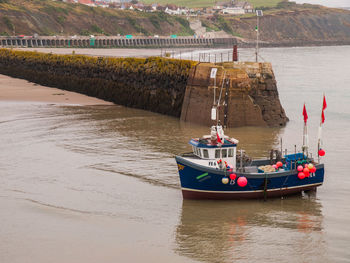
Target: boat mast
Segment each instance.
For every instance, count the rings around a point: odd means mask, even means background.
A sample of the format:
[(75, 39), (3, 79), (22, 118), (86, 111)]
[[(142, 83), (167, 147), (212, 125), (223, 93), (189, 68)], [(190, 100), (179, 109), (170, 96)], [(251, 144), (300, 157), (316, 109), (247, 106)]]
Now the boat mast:
[(321, 115), (320, 124), (318, 131), (318, 144), (317, 148), (318, 162), (320, 162), (320, 156), (319, 152), (322, 146), (322, 126), (325, 120), (324, 111), (327, 107), (326, 99), (325, 98), (325, 94), (323, 94), (323, 102)]
[(306, 151), (306, 156), (308, 156), (308, 140), (307, 123), (308, 116), (307, 113), (305, 104), (304, 102), (303, 113), (304, 120), (303, 137), (303, 142), (302, 151), (304, 155), (305, 153)]

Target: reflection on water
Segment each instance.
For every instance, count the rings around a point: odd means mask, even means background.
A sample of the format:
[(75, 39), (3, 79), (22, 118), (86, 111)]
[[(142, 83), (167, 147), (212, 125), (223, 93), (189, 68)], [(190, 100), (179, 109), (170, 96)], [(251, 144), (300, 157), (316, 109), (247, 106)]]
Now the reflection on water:
[(279, 200), (270, 200), (266, 202), (254, 201), (238, 202), (234, 201), (230, 202), (204, 202), (184, 199), (182, 208), (181, 219), (176, 231), (177, 252), (202, 262), (233, 262), (238, 259), (242, 262), (276, 262), (276, 252), (280, 258), (280, 262), (307, 262), (316, 256), (325, 260), (327, 256), (323, 231), (323, 224), (322, 205), (311, 195), (305, 195)]

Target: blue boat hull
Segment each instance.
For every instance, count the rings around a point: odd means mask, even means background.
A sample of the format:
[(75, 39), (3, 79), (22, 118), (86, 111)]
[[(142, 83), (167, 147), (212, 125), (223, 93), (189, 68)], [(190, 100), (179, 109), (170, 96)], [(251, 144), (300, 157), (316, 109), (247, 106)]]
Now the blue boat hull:
[(323, 184), (324, 176), (324, 168), (323, 164), (317, 164), (315, 173), (302, 180), (298, 178), (298, 172), (294, 170), (270, 173), (237, 173), (237, 178), (244, 175), (247, 179), (248, 183), (245, 187), (239, 187), (236, 180), (229, 180), (229, 184), (222, 184), (222, 178), (226, 176), (224, 171), (195, 164), (180, 156), (176, 156), (176, 160), (178, 165), (181, 185), (183, 197), (187, 199), (246, 199), (272, 197), (284, 196), (298, 193), (302, 191), (312, 190)]

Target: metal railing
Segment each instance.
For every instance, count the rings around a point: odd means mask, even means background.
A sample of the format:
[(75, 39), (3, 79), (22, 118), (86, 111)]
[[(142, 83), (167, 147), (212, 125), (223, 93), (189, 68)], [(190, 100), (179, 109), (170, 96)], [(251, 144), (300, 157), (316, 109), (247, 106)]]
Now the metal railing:
[(177, 59), (182, 59), (203, 62), (215, 63), (226, 62), (232, 62), (233, 60), (233, 52), (231, 51), (217, 52), (202, 52), (194, 50), (187, 51), (169, 50), (162, 50), (161, 52), (161, 56), (163, 57), (167, 57)]

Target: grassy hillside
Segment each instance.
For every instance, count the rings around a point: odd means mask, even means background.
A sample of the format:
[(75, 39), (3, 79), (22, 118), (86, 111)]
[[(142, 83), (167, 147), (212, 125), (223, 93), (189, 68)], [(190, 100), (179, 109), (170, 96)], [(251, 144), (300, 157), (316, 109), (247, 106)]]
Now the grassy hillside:
[(89, 7), (85, 5), (64, 3), (59, 1), (45, 0), (0, 0), (0, 35), (20, 35), (18, 34), (30, 35), (37, 33), (41, 35), (87, 35), (91, 34), (98, 35), (115, 35), (119, 34), (150, 35), (156, 34), (161, 35), (168, 35), (172, 34), (183, 35), (192, 35), (194, 32), (190, 29), (188, 21), (185, 18), (172, 16), (160, 12), (152, 13), (148, 13), (136, 11), (124, 11), (115, 9), (95, 7)]
[(262, 8), (260, 7), (271, 8), (276, 7), (279, 3), (283, 1), (284, 0), (251, 0), (247, 1), (249, 2), (256, 8)]
[[(168, 36), (172, 34), (193, 36), (194, 32), (190, 28), (186, 16), (171, 16), (162, 12), (148, 13), (136, 11), (123, 11), (114, 9), (90, 7), (78, 4), (70, 4), (58, 1), (46, 0), (0, 0), (0, 35), (31, 35), (35, 33), (42, 35), (124, 35), (129, 34), (151, 36), (156, 34)], [(350, 11), (320, 7), (311, 5), (300, 5), (290, 2), (278, 2), (278, 0), (251, 0), (257, 3), (264, 2), (264, 15), (260, 20), (260, 40), (277, 45), (341, 44), (350, 44)], [(196, 17), (191, 19), (201, 19), (203, 25), (209, 31), (218, 31), (222, 30), (234, 36), (244, 38), (246, 42), (256, 39), (255, 27), (256, 23), (256, 14), (248, 14), (241, 16), (234, 16), (214, 14), (214, 15)], [(199, 0), (191, 3), (203, 3)], [(277, 5), (270, 8), (266, 5), (273, 5)]]

